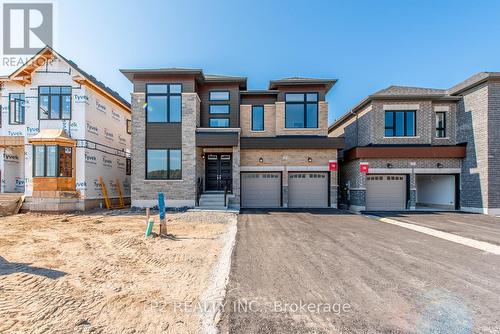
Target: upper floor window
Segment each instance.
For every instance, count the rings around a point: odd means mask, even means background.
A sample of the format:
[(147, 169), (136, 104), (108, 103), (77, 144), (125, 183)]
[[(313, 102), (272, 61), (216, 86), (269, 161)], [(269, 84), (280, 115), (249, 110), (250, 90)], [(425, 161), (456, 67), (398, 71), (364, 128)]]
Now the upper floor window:
[(148, 123), (177, 123), (181, 122), (182, 96), (182, 84), (146, 84), (146, 105), (147, 111), (146, 118)]
[(209, 100), (212, 101), (229, 101), (230, 97), (230, 92), (228, 91), (210, 91), (209, 94)]
[(230, 106), (226, 104), (215, 104), (217, 105), (211, 104), (213, 105), (209, 105), (209, 113), (212, 114), (229, 114), (230, 112)]
[(436, 117), (435, 121), (436, 125), (436, 137), (441, 138), (445, 138), (446, 136), (446, 112), (436, 112)]
[(209, 127), (229, 127), (230, 121), (229, 123), (229, 118), (210, 118), (209, 121)]
[(180, 149), (147, 149), (146, 172), (146, 179), (159, 179), (170, 180), (181, 179), (182, 175), (181, 162), (181, 158), (182, 154)]
[(25, 122), (25, 93), (10, 93), (9, 96), (9, 124), (13, 125), (24, 124)]
[(287, 93), (285, 96), (285, 128), (318, 128), (318, 93)]
[(38, 89), (39, 118), (39, 119), (44, 120), (61, 120), (59, 119), (67, 120), (71, 119), (71, 86), (40, 86)]
[(34, 152), (33, 173), (34, 177), (72, 177), (72, 147), (53, 145), (34, 145), (33, 148)]
[(385, 137), (404, 137), (408, 136), (410, 137), (416, 135), (416, 111), (385, 111)]
[(252, 106), (252, 131), (264, 131), (264, 107), (262, 106)]
[(132, 130), (132, 123), (130, 119), (126, 119), (126, 130), (127, 134), (131, 134)]

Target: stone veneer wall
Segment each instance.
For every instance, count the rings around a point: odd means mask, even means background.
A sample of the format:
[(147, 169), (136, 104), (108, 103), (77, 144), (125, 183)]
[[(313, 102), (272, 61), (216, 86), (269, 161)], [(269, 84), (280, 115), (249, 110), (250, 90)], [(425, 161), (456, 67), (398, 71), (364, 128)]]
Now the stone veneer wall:
[(132, 206), (144, 207), (148, 207), (156, 205), (157, 193), (162, 192), (165, 194), (167, 207), (182, 206), (194, 206), (195, 202), (197, 170), (196, 165), (197, 158), (195, 142), (196, 126), (199, 118), (200, 106), (200, 99), (196, 93), (182, 93), (182, 180), (146, 180), (145, 176), (146, 172), (145, 167), (146, 152), (145, 143), (146, 130), (144, 105), (145, 101), (145, 97), (144, 93), (132, 93), (132, 157), (131, 194)]
[(265, 104), (264, 107), (264, 131), (251, 131), (252, 121), (252, 105), (240, 105), (240, 118), (241, 136), (246, 137), (274, 137), (276, 134), (276, 106), (273, 104)]
[(314, 129), (285, 129), (285, 102), (276, 102), (276, 135), (313, 135), (328, 136), (328, 103), (325, 101), (318, 101), (318, 128)]

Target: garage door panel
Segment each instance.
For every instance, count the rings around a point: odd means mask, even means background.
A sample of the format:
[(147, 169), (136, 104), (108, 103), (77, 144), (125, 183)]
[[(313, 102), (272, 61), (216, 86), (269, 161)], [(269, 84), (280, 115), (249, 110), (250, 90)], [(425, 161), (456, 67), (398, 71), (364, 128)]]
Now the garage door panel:
[(311, 208), (320, 207), (328, 207), (328, 173), (320, 172), (313, 173), (309, 172), (298, 172), (294, 173), (289, 173), (288, 186), (288, 206), (291, 207)]
[(406, 210), (406, 175), (368, 175), (366, 185), (366, 210), (381, 211), (391, 211)]
[(255, 173), (241, 173), (241, 187), (242, 207), (249, 208), (262, 208), (281, 207), (281, 173), (273, 173), (257, 172)]

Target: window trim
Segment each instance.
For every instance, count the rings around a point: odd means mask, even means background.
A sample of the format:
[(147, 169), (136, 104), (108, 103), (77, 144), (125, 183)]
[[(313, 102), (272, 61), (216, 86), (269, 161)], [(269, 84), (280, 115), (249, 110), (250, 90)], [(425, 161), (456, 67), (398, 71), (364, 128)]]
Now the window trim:
[[(384, 110), (384, 138), (402, 138), (410, 137), (408, 138), (417, 137), (417, 110)], [(396, 113), (401, 112), (404, 114), (403, 120), (403, 135), (396, 135)], [(407, 116), (409, 113), (413, 113), (414, 129), (414, 135), (408, 135), (407, 122)], [(386, 125), (387, 113), (393, 113), (392, 120), (392, 127), (389, 127)], [(387, 135), (386, 130), (392, 130), (393, 134), (391, 135)]]
[[(209, 114), (212, 115), (229, 115), (231, 112), (231, 108), (230, 104), (210, 104), (209, 107)], [(212, 106), (227, 106), (228, 108), (228, 112), (226, 113), (222, 113), (212, 112)]]
[[(164, 123), (181, 124), (182, 122), (182, 97), (183, 87), (182, 83), (173, 82), (171, 83), (156, 83), (145, 83), (145, 101), (146, 105), (145, 116), (145, 120), (146, 124), (149, 123), (153, 123), (160, 124), (158, 123), (166, 124)], [(165, 96), (167, 99), (167, 119), (165, 122), (161, 121), (148, 121), (148, 112), (147, 108), (148, 100), (148, 96)], [(181, 96), (181, 101), (180, 120), (176, 122), (170, 122), (170, 96)], [(167, 93), (148, 93), (148, 86), (152, 86), (154, 85), (167, 85)], [(181, 93), (170, 93), (170, 85), (181, 85)]]
[[(146, 158), (145, 161), (145, 180), (160, 181), (177, 181), (182, 180), (183, 175), (182, 152), (182, 148), (158, 148), (150, 149), (148, 147), (145, 151)], [(167, 151), (167, 178), (149, 178), (148, 175), (148, 151)], [(180, 151), (180, 177), (178, 178), (171, 178), (170, 175), (171, 171), (170, 170), (170, 151)]]
[[(51, 120), (71, 120), (72, 118), (73, 105), (72, 102), (73, 101), (72, 96), (72, 87), (70, 86), (46, 85), (38, 86), (38, 120), (44, 120), (42, 121)], [(52, 96), (59, 96), (59, 118), (51, 118), (51, 110)], [(41, 118), (41, 113), (40, 102), (41, 96), (48, 96), (48, 118)], [(62, 118), (63, 99), (62, 101), (63, 96), (69, 96), (70, 100), (70, 111), (69, 118)], [(62, 88), (69, 88), (71, 92), (63, 94), (64, 93), (55, 94), (51, 93), (49, 89), (53, 87)], [(48, 88), (50, 93), (40, 93), (40, 88)]]
[[(229, 128), (230, 126), (230, 118), (228, 117), (210, 117), (208, 121), (209, 128)], [(228, 121), (228, 125), (226, 126), (212, 126), (210, 123), (211, 119), (212, 120), (215, 119), (227, 119)]]
[[(230, 90), (210, 90), (209, 93), (209, 98), (208, 100), (212, 102), (221, 101), (230, 101), (231, 99), (231, 94)], [(226, 99), (212, 99), (211, 93), (225, 93), (227, 92), (228, 94), (228, 98)]]
[[(287, 92), (284, 97), (285, 105), (285, 120), (284, 129), (319, 129), (319, 92)], [(287, 105), (289, 104), (303, 105), (303, 109), (304, 127), (287, 127)], [(317, 123), (315, 127), (307, 127), (307, 104), (316, 104), (316, 121)], [(287, 102), (287, 95), (290, 94), (298, 95), (302, 94), (304, 98), (303, 101), (293, 101)], [(307, 101), (307, 94), (316, 94), (316, 101)]]
[[(252, 105), (251, 110), (251, 131), (256, 132), (261, 132), (265, 131), (265, 110), (264, 105)], [(253, 115), (254, 109), (255, 107), (259, 107), (262, 108), (262, 129), (260, 130), (256, 130), (254, 127), (254, 119)]]
[(23, 97), (24, 104), (25, 102), (25, 93), (23, 92), (21, 93), (9, 93), (9, 125), (24, 125), (25, 123), (25, 104), (24, 106), (22, 116), (22, 122), (12, 122), (12, 109), (11, 111), (12, 101), (13, 103), (11, 96), (14, 95), (20, 95), (22, 94), (24, 98)]
[[(444, 111), (438, 111), (436, 112), (435, 113), (435, 137), (438, 138), (445, 138), (447, 137), (447, 133), (446, 129), (447, 125), (447, 113)], [(443, 127), (438, 127), (437, 120), (439, 119), (437, 118), (438, 114), (442, 114), (443, 116)], [(443, 131), (443, 135), (441, 136), (438, 135), (439, 131)]]
[[(55, 144), (54, 145), (40, 144), (32, 145), (32, 177), (35, 178), (73, 178), (74, 168), (73, 162), (73, 158), (74, 150), (72, 146), (67, 146)], [(59, 156), (61, 148), (71, 148), (71, 176), (60, 176), (60, 163)], [(56, 148), (56, 167), (55, 176), (47, 176), (47, 151), (48, 153), (47, 147), (52, 147), (55, 146)], [(43, 176), (36, 176), (36, 147), (44, 147), (44, 153)]]

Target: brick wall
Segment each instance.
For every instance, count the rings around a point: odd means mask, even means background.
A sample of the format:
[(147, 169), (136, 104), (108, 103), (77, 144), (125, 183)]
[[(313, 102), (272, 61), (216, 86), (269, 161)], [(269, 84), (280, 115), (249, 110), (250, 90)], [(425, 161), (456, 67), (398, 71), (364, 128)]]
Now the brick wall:
[(488, 155), (489, 159), (488, 164), (488, 208), (500, 208), (500, 82), (496, 81), (492, 81), (489, 85), (488, 106)]
[(276, 102), (276, 135), (313, 135), (328, 136), (328, 103), (324, 101), (318, 101), (318, 128), (314, 129), (285, 129), (285, 102)]
[(251, 131), (252, 121), (252, 105), (240, 105), (240, 115), (241, 137), (274, 137), (276, 134), (276, 106), (273, 104), (265, 104), (264, 107), (264, 131)]

